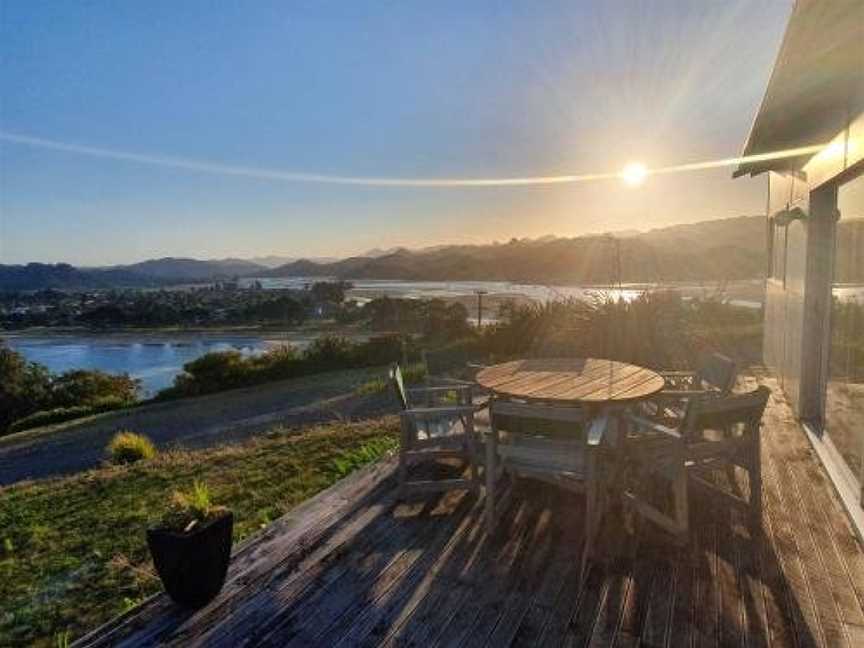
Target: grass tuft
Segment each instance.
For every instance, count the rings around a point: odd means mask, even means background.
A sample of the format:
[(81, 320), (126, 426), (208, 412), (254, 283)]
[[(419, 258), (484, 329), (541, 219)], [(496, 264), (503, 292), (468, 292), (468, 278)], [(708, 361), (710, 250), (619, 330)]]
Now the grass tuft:
[(172, 496), (171, 503), (162, 520), (162, 524), (166, 527), (178, 531), (189, 531), (196, 525), (201, 524), (218, 516), (227, 509), (212, 504), (209, 487), (203, 481), (195, 480), (191, 489), (187, 491), (175, 491)]
[(113, 437), (108, 446), (107, 450), (112, 463), (117, 464), (131, 464), (143, 459), (151, 459), (156, 456), (157, 452), (155, 447), (148, 437), (126, 430), (119, 432)]

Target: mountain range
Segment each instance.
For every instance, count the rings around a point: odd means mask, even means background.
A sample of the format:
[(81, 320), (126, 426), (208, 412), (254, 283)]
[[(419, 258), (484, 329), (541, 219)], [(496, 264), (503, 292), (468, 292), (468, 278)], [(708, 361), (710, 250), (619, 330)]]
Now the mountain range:
[(399, 248), (392, 252), (375, 256), (357, 256), (330, 263), (299, 260), (276, 268), (262, 275), (268, 277), (331, 276), (347, 279), (460, 280), (510, 281), (525, 283), (584, 284), (607, 283), (611, 281), (646, 282), (750, 279), (763, 276), (766, 264), (766, 226), (764, 217), (746, 216), (668, 227), (649, 231), (591, 235), (573, 238), (543, 237), (539, 239), (513, 239), (509, 243), (439, 246), (414, 251)]
[(207, 260), (169, 257), (103, 268), (79, 268), (66, 264), (0, 265), (0, 290), (93, 289), (116, 287), (148, 287), (222, 280), (237, 277), (336, 277), (346, 279), (457, 280), (492, 280), (528, 283), (580, 284), (607, 283), (611, 281), (645, 282), (748, 279), (763, 276), (766, 263), (766, 228), (764, 216), (744, 216), (661, 228), (645, 232), (629, 231), (567, 238), (548, 235), (537, 239), (514, 239), (509, 242), (480, 245), (441, 245), (415, 250), (403, 248), (376, 249), (359, 256), (339, 260), (268, 257), (247, 260), (234, 258)]

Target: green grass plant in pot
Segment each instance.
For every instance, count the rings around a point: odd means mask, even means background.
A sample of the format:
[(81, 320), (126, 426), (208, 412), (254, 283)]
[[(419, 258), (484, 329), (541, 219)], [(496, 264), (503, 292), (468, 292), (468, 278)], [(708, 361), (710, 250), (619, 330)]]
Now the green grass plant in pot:
[(233, 515), (228, 509), (213, 505), (206, 484), (196, 481), (189, 492), (175, 492), (170, 505), (159, 526), (147, 530), (147, 541), (156, 569), (169, 596), (179, 605), (193, 609), (200, 608), (214, 598), (222, 588), (230, 559), (232, 545)]

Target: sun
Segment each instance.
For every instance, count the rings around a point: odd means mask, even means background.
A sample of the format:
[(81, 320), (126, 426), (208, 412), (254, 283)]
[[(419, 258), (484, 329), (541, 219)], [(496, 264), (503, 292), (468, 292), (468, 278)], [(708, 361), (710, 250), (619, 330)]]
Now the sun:
[(648, 173), (648, 170), (644, 164), (636, 162), (631, 162), (624, 167), (620, 173), (620, 176), (628, 186), (635, 187), (641, 185), (644, 181)]

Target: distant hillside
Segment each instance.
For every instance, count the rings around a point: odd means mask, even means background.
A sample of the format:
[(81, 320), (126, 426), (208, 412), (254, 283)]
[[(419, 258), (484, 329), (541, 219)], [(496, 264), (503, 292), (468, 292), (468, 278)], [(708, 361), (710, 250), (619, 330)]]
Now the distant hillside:
[(40, 290), (47, 289), (76, 290), (121, 287), (150, 287), (159, 285), (159, 281), (122, 269), (79, 269), (67, 264), (52, 264), (31, 263), (24, 265), (0, 265), (0, 290)]
[(319, 263), (303, 260), (281, 266), (265, 274), (270, 277), (305, 276), (332, 276), (350, 279), (461, 280), (496, 280), (517, 282), (574, 284), (605, 283), (618, 278), (620, 262), (620, 279), (625, 282), (680, 281), (710, 280), (715, 281), (762, 277), (765, 267), (766, 229), (764, 216), (733, 218), (669, 227), (638, 234), (627, 232), (625, 236), (596, 235), (573, 238), (553, 238), (513, 241), (507, 244), (446, 246), (414, 251), (402, 249), (377, 257), (354, 257), (333, 263)]
[(188, 258), (163, 258), (107, 268), (76, 268), (67, 264), (0, 265), (0, 290), (35, 290), (49, 288), (72, 290), (118, 287), (138, 287), (213, 281), (238, 277), (336, 277), (349, 279), (458, 280), (493, 280), (548, 284), (580, 284), (607, 283), (619, 278), (625, 282), (682, 281), (718, 281), (761, 277), (765, 267), (766, 229), (764, 217), (739, 217), (663, 228), (641, 233), (630, 231), (606, 235), (591, 235), (574, 238), (559, 238), (552, 236), (485, 245), (442, 245), (416, 250), (394, 248), (378, 256), (358, 256), (336, 261), (300, 259), (270, 269), (264, 264), (242, 259), (200, 260)]
[[(300, 260), (300, 257), (289, 257), (274, 255), (267, 255), (269, 256), (253, 257), (247, 260), (253, 263), (268, 268), (274, 268)], [(319, 263), (328, 263), (338, 261), (337, 257), (315, 257), (308, 260)]]
[(77, 268), (68, 264), (53, 264), (31, 263), (24, 265), (0, 265), (0, 290), (38, 290), (50, 288), (64, 290), (85, 290), (127, 287), (154, 287), (182, 283), (205, 282), (228, 279), (240, 276), (258, 276), (269, 269), (264, 266), (240, 259), (204, 261), (182, 258), (162, 258), (133, 264), (101, 268)]
[(175, 282), (180, 281), (210, 281), (220, 279), (227, 279), (239, 276), (249, 276), (268, 270), (265, 266), (241, 259), (207, 260), (200, 260), (189, 258), (179, 258), (167, 257), (121, 266), (114, 266), (113, 270), (123, 270), (147, 277)]
[(389, 255), (395, 254), (406, 249), (407, 248), (401, 247), (394, 247), (386, 249), (377, 248), (373, 248), (363, 253), (358, 256), (365, 257), (376, 258)]

